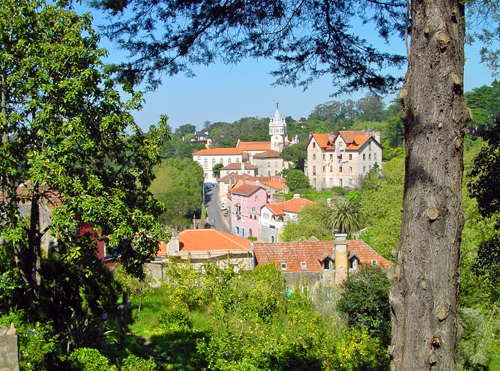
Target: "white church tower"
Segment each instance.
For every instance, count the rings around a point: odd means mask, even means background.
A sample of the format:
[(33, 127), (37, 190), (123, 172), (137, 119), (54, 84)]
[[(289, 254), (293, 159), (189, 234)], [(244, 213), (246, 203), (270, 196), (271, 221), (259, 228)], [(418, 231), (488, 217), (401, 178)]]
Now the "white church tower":
[(282, 118), (279, 111), (279, 103), (277, 100), (276, 105), (276, 110), (273, 118), (271, 118), (269, 125), (269, 134), (271, 138), (271, 149), (276, 151), (281, 152), (285, 146), (285, 144), (288, 140), (287, 135), (287, 128), (285, 118)]

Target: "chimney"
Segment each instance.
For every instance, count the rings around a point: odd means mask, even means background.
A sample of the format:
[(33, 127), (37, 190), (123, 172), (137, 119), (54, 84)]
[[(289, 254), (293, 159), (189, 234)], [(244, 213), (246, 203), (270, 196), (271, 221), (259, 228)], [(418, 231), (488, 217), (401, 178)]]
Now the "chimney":
[(347, 234), (335, 234), (334, 250), (335, 262), (335, 285), (340, 285), (347, 278), (348, 272), (349, 266), (348, 268), (347, 245)]
[(167, 255), (171, 253), (179, 252), (180, 249), (179, 234), (176, 229), (171, 229), (170, 232), (172, 235), (168, 243), (167, 244)]
[(243, 160), (241, 163), (241, 169), (243, 172), (244, 175), (245, 166)]
[(332, 144), (334, 143), (335, 135), (333, 132), (330, 132), (329, 135), (329, 143)]
[(313, 132), (309, 132), (309, 137), (310, 139), (313, 135)]

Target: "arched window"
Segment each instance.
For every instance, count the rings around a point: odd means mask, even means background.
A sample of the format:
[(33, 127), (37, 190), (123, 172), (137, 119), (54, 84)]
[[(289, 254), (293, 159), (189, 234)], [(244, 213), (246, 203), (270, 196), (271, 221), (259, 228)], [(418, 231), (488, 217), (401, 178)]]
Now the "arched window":
[(271, 242), (274, 243), (275, 241), (275, 237), (273, 236), (271, 236)]
[(215, 165), (215, 161), (216, 162), (215, 158), (212, 158), (212, 167), (216, 166)]
[(221, 156), (219, 163), (223, 164), (223, 159)]
[(231, 158), (228, 158), (228, 165), (231, 164)]
[(204, 160), (204, 168), (207, 168), (208, 166), (208, 160), (206, 157)]

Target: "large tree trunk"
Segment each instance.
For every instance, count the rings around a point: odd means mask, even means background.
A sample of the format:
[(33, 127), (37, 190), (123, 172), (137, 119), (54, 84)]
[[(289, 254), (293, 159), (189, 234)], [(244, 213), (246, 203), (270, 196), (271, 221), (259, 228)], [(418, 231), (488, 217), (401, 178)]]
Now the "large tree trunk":
[(411, 50), (406, 81), (400, 92), (405, 115), (406, 165), (403, 223), (396, 258), (396, 263), (391, 294), (392, 324), (393, 337), (389, 353), (392, 357), (391, 370), (454, 370), (456, 349), (460, 336), (458, 308), (460, 253), (460, 239), (464, 221), (461, 199), (463, 144), (464, 128), (469, 116), (463, 97), (464, 40), (463, 6), (458, 0), (416, 0), (411, 3)]

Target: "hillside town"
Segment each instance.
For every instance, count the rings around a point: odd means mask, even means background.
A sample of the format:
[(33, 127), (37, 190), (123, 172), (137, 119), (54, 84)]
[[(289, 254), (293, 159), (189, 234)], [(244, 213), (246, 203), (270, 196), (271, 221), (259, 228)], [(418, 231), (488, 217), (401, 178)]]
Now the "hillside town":
[[(500, 177), (500, 82), (469, 88), (464, 82), (464, 40), (484, 42), (480, 58), (496, 70), (498, 54), (488, 47), (497, 40), (497, 27), (466, 35), (465, 8), (497, 23), (497, 10), (493, 3), (425, 2), (400, 3), (256, 2), (95, 1), (88, 3), (0, 0), (0, 370), (136, 371), (191, 370), (211, 371), (500, 370)], [(304, 98), (317, 106), (306, 109), (287, 98), (281, 103), (258, 92), (270, 112), (263, 117), (259, 103), (241, 117), (226, 123), (222, 112), (194, 95), (194, 90), (168, 89), (167, 97), (158, 90), (164, 79), (181, 73), (194, 78), (195, 68), (222, 62), (232, 66), (247, 57), (273, 59), (280, 65), (272, 73), (276, 84), (307, 88), (312, 80), (328, 74), (339, 93), (369, 92), (361, 96), (329, 95), (332, 100)], [(163, 110), (154, 120), (137, 115), (149, 100), (159, 99), (168, 111), (173, 96), (185, 100), (189, 119), (170, 118)], [(372, 27), (386, 44), (397, 34), (407, 34), (406, 57), (371, 44), (364, 27)], [(256, 93), (234, 78), (228, 91), (242, 101)], [(126, 61), (110, 60), (102, 40), (131, 53)], [(204, 98), (220, 100), (223, 81), (216, 71), (217, 79)], [(404, 79), (384, 70), (410, 63)], [(107, 23), (97, 27), (95, 18)]]

